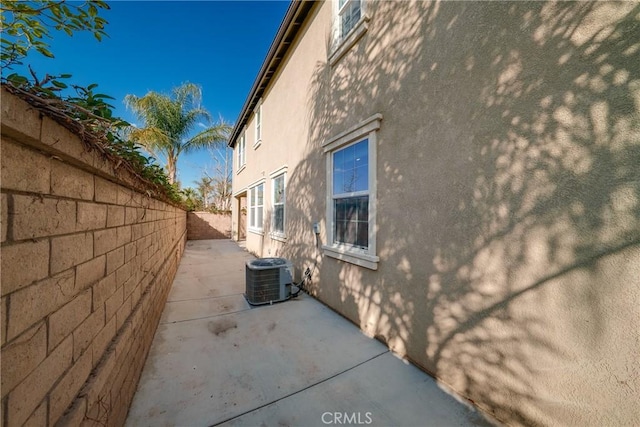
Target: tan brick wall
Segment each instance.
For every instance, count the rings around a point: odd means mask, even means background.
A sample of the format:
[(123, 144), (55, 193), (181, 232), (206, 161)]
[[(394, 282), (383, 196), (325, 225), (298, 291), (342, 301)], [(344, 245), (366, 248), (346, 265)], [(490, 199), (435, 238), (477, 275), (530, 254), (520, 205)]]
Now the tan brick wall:
[(97, 423), (103, 425), (123, 425), (186, 240), (186, 215), (184, 211), (167, 203), (147, 197), (135, 177), (114, 167), (86, 148), (78, 138), (46, 117), (41, 117), (27, 104), (2, 90), (1, 210), (2, 234), (0, 328), (2, 333), (1, 408), (0, 424), (4, 426)]
[(205, 212), (189, 212), (187, 215), (187, 232), (188, 240), (217, 239), (229, 239), (231, 236), (231, 214), (216, 214)]

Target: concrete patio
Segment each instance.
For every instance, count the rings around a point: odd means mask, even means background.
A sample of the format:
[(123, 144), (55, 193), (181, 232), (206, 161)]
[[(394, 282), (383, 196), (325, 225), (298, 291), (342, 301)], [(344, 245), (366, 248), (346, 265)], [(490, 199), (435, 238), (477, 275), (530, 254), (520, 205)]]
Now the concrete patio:
[(395, 356), (382, 344), (363, 335), (358, 328), (316, 300), (306, 295), (272, 306), (250, 307), (243, 297), (245, 264), (252, 256), (233, 242), (226, 240), (201, 240), (188, 243), (153, 342), (127, 421), (128, 426), (321, 426), (325, 425), (436, 426), (493, 425), (484, 415), (443, 391), (431, 377)]

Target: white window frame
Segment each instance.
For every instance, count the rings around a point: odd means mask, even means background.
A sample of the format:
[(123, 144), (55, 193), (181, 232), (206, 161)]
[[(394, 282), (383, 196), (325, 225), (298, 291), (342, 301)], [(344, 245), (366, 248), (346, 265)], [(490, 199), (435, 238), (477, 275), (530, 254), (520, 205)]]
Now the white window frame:
[(237, 161), (237, 173), (241, 172), (245, 168), (246, 164), (246, 133), (244, 129), (238, 141), (237, 146), (238, 150)]
[[(326, 158), (326, 177), (327, 181), (326, 208), (326, 244), (322, 246), (325, 255), (377, 271), (379, 260), (376, 250), (376, 241), (377, 225), (376, 221), (377, 199), (377, 133), (381, 126), (382, 114), (375, 114), (357, 125), (323, 143), (323, 147)], [(360, 248), (345, 244), (334, 243), (334, 206), (333, 183), (333, 153), (365, 139), (368, 139), (368, 187), (369, 205), (368, 248)]]
[(255, 134), (254, 149), (260, 145), (262, 141), (263, 121), (262, 100), (260, 100), (254, 110), (254, 130)]
[(344, 0), (344, 4), (340, 8), (340, 0), (337, 0), (336, 3), (338, 20), (339, 28), (339, 38), (342, 39), (346, 38), (351, 31), (356, 27), (360, 19), (356, 22), (352, 23), (352, 26), (343, 34), (343, 20), (345, 12), (355, 3), (359, 3), (360, 7), (360, 13), (362, 18), (363, 12), (363, 0)]
[[(286, 241), (286, 202), (287, 174), (287, 167), (285, 166), (278, 169), (270, 174), (271, 182), (271, 204), (272, 210), (271, 219), (272, 229), (269, 234), (272, 239), (280, 241)], [(275, 198), (275, 180), (281, 177), (283, 178), (284, 194), (282, 205), (283, 205), (283, 230), (281, 231), (274, 229), (275, 223), (275, 205), (276, 207)]]
[[(248, 225), (247, 227), (248, 231), (258, 234), (263, 234), (264, 222), (264, 209), (265, 201), (264, 194), (265, 180), (262, 179), (248, 186), (248, 216), (247, 221)], [(262, 194), (263, 196), (262, 205), (257, 205), (257, 191), (259, 187), (262, 187)], [(257, 210), (262, 209), (262, 222), (258, 225), (257, 216)]]
[(352, 26), (346, 34), (342, 34), (342, 13), (354, 0), (347, 0), (341, 9), (339, 6), (339, 0), (333, 0), (334, 15), (333, 24), (333, 42), (331, 52), (328, 58), (328, 61), (332, 67), (349, 51), (368, 30), (368, 23), (370, 19), (367, 13), (367, 2), (364, 0), (360, 0), (360, 20)]

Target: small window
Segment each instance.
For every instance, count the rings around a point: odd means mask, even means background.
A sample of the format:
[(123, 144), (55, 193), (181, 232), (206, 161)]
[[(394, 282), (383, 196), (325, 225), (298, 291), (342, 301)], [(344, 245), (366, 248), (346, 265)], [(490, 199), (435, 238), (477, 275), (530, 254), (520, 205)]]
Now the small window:
[(272, 219), (272, 232), (283, 237), (285, 234), (285, 203), (286, 199), (285, 186), (285, 174), (281, 174), (272, 179), (272, 204), (273, 208)]
[(261, 183), (249, 189), (249, 229), (256, 231), (262, 231), (263, 227), (263, 219), (264, 197), (264, 183)]
[(246, 146), (245, 133), (243, 132), (241, 136), (237, 145), (237, 166), (238, 172), (246, 163)]
[(255, 139), (254, 146), (258, 146), (261, 142), (262, 128), (262, 104), (260, 101), (255, 111)]
[(345, 38), (349, 32), (353, 29), (360, 20), (362, 11), (361, 4), (361, 0), (338, 0), (339, 30), (340, 39)]

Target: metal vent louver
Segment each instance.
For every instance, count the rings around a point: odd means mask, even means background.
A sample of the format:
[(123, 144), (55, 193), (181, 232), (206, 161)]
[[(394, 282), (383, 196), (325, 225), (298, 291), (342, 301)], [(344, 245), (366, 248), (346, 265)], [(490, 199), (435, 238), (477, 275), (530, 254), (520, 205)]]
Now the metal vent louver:
[(291, 287), (293, 280), (293, 267), (290, 261), (283, 258), (262, 258), (248, 261), (246, 262), (246, 289), (245, 296), (248, 302), (253, 305), (267, 304), (286, 300), (290, 297)]

